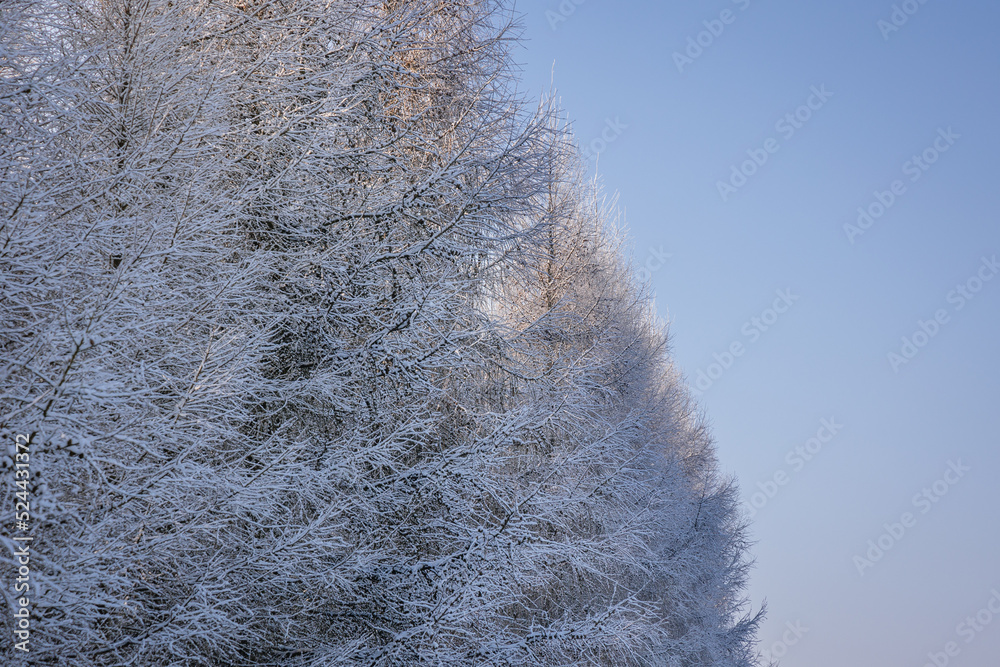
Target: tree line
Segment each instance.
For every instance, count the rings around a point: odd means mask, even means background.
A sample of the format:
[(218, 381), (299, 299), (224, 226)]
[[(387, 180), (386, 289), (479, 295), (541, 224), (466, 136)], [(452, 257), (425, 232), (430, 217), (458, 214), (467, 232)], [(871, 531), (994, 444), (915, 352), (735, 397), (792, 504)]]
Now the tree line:
[[(617, 209), (590, 177), (562, 112), (550, 98), (531, 104), (518, 91), (513, 58), (519, 27), (510, 3), (499, 0), (3, 0), (0, 13), (0, 428), (9, 450), (0, 460), (0, 543), (6, 582), (15, 571), (13, 442), (19, 432), (31, 436), (32, 646), (27, 657), (3, 642), (4, 662), (44, 665), (595, 665), (746, 666), (758, 664), (754, 638), (763, 612), (749, 612), (743, 591), (751, 562), (735, 482), (719, 474), (710, 433), (670, 359), (666, 330), (627, 259)], [(4, 613), (4, 636), (13, 637), (14, 620)], [(7, 607), (16, 608), (11, 586), (3, 586)]]

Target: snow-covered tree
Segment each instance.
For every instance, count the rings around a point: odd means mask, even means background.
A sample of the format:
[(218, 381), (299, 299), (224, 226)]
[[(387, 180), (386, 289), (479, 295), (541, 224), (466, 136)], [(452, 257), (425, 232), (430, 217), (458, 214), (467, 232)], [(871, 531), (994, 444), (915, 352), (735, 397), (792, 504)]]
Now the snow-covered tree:
[[(510, 438), (505, 502), (526, 566), (512, 617), (529, 626), (534, 656), (530, 664), (752, 664), (753, 634), (759, 617), (743, 617), (739, 595), (746, 573), (746, 546), (733, 485), (716, 477), (710, 439), (667, 356), (666, 331), (657, 323), (651, 301), (623, 259), (622, 237), (612, 204), (601, 199), (599, 188), (583, 179), (579, 158), (564, 155), (550, 164), (549, 187), (539, 201), (546, 229), (527, 271), (498, 272), (490, 304), (503, 341), (496, 359), (502, 376), (508, 377), (508, 413), (517, 414), (521, 424)], [(572, 137), (562, 136), (563, 154)]]
[[(257, 366), (269, 344), (260, 332), (252, 296), (260, 263), (241, 249), (245, 242), (233, 223), (240, 204), (226, 196), (232, 159), (226, 152), (228, 88), (237, 83), (200, 48), (208, 4), (111, 0), (104, 2), (4, 2), (0, 8), (4, 57), (0, 88), (3, 156), (0, 160), (3, 217), (0, 261), (3, 289), (2, 428), (32, 434), (33, 612), (31, 659), (34, 664), (112, 664), (132, 660), (152, 662), (207, 647), (240, 606), (239, 595), (217, 602), (228, 564), (217, 548), (221, 522), (214, 513), (247, 480), (225, 468), (245, 454), (239, 432), (249, 418), (245, 392), (259, 383)], [(10, 525), (11, 469), (7, 458), (3, 489), (5, 529)], [(5, 561), (12, 563), (10, 535), (3, 536)], [(19, 656), (5, 643), (6, 658)]]
[[(17, 432), (32, 436), (32, 664), (87, 665), (584, 665), (749, 665), (757, 617), (740, 617), (747, 551), (733, 485), (717, 477), (710, 439), (673, 368), (651, 302), (624, 261), (612, 209), (580, 175), (581, 161), (551, 101), (528, 113), (511, 76), (514, 20), (505, 3), (488, 0), (6, 0), (0, 4), (0, 379), (0, 429), (7, 444)], [(6, 574), (14, 564), (12, 459), (0, 458), (0, 544)], [(23, 657), (5, 645), (5, 661)]]

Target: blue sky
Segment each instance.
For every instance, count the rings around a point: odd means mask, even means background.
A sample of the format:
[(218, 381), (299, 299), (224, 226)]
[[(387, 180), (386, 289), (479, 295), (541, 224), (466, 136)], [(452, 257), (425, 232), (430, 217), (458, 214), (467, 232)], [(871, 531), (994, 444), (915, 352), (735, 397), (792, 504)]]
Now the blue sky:
[[(786, 0), (716, 0), (684, 3), (537, 0), (523, 3), (526, 45), (517, 52), (527, 94), (548, 90), (554, 66), (556, 88), (581, 143), (591, 148), (608, 191), (619, 193), (639, 267), (648, 265), (660, 315), (671, 323), (674, 357), (692, 384), (705, 372), (700, 400), (713, 425), (723, 470), (738, 475), (746, 501), (754, 503), (755, 570), (749, 594), (756, 605), (766, 598), (770, 609), (761, 644), (788, 667), (943, 665), (978, 667), (999, 664), (1000, 610), (1000, 274), (991, 262), (1000, 258), (1000, 41), (996, 36), (1000, 6), (982, 0), (959, 3), (879, 0), (803, 3)], [(873, 217), (858, 227), (859, 207)]]

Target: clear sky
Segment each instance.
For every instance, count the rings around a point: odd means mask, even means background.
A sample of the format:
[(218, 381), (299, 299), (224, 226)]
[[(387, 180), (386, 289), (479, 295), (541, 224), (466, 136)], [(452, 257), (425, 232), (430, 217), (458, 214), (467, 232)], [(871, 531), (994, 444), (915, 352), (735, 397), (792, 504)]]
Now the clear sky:
[(608, 191), (619, 192), (639, 266), (648, 266), (660, 313), (671, 325), (674, 356), (692, 385), (701, 384), (700, 400), (714, 427), (722, 468), (738, 477), (754, 518), (756, 568), (749, 593), (755, 605), (769, 601), (761, 644), (787, 667), (1000, 666), (1000, 265), (1000, 88), (1000, 5), (989, 1), (895, 0), (874, 1), (719, 0), (688, 2), (584, 0), (534, 0), (517, 5), (525, 16), (524, 91), (536, 96), (549, 87), (554, 64), (556, 88), (581, 142), (593, 153)]

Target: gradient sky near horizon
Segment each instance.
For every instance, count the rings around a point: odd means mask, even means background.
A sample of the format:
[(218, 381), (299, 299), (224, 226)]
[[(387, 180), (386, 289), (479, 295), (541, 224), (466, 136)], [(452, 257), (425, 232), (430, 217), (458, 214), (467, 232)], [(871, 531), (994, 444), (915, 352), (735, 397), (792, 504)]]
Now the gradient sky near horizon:
[(516, 7), (524, 16), (523, 91), (536, 97), (553, 83), (581, 144), (589, 148), (608, 192), (619, 193), (638, 267), (648, 266), (661, 317), (670, 322), (674, 357), (694, 388), (713, 425), (722, 471), (738, 476), (752, 521), (756, 565), (748, 593), (756, 608), (766, 598), (769, 609), (760, 644), (786, 667), (1000, 666), (1000, 567), (1000, 275), (991, 263), (1000, 258), (1000, 5), (988, 1), (876, 0), (805, 3), (788, 0), (722, 0), (664, 3), (647, 0), (531, 0)]

